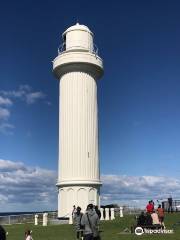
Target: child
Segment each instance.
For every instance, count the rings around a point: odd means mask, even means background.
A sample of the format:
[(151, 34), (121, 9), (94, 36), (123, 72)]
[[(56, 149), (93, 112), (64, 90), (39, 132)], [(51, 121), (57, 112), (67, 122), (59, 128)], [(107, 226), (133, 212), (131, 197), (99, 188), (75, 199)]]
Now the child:
[(27, 230), (25, 233), (25, 240), (33, 240), (32, 235), (31, 237), (31, 232), (33, 231)]

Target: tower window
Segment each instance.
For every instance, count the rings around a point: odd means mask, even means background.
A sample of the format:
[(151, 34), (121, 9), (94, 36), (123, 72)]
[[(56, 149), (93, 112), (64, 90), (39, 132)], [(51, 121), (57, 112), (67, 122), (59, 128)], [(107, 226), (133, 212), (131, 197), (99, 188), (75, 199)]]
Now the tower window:
[(63, 51), (66, 51), (66, 35), (64, 35), (63, 38)]

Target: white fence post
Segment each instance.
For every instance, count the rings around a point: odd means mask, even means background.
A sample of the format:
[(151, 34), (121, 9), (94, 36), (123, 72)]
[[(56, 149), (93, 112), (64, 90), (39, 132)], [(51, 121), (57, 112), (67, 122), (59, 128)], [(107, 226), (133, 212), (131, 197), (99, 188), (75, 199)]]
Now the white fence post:
[(69, 224), (73, 224), (73, 217), (71, 213), (69, 215)]
[(105, 220), (109, 220), (109, 208), (105, 208)]
[(39, 215), (35, 214), (35, 225), (38, 225), (38, 216)]
[(47, 226), (48, 220), (48, 213), (44, 213), (43, 216), (43, 226)]
[(114, 220), (115, 219), (114, 212), (114, 208), (111, 208), (111, 220)]
[(101, 215), (101, 219), (99, 220), (104, 220), (104, 209), (102, 208), (100, 208)]
[(120, 217), (123, 217), (123, 207), (120, 207)]

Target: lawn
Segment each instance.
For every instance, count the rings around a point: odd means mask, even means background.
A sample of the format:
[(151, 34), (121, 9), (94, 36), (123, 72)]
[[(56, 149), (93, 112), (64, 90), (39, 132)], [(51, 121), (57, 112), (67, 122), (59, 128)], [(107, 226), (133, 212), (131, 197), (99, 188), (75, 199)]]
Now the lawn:
[[(142, 236), (138, 236), (134, 234), (127, 233), (123, 233), (124, 228), (130, 228), (134, 221), (134, 216), (129, 215), (122, 218), (116, 218), (116, 220), (110, 221), (102, 221), (100, 226), (101, 230), (101, 236), (102, 240), (119, 240), (117, 239), (124, 240), (148, 239), (169, 240), (180, 240), (180, 225), (175, 225), (174, 230), (174, 234), (152, 234), (154, 235), (143, 234)], [(19, 225), (14, 225), (4, 226), (6, 230), (9, 234), (7, 240), (19, 240), (24, 239), (24, 234), (25, 230), (29, 228), (33, 231), (33, 239), (36, 240), (75, 240), (75, 234), (74, 229), (72, 225), (50, 225), (46, 227), (23, 224)], [(173, 229), (174, 224), (180, 221), (180, 213), (176, 213), (172, 214), (167, 214), (165, 220), (166, 229)]]

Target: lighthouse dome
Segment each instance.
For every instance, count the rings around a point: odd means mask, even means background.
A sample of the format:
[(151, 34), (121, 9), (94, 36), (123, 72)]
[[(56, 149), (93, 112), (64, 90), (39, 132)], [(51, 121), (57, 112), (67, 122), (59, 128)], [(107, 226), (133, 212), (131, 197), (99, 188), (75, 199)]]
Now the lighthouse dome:
[(62, 34), (64, 46), (65, 46), (65, 51), (85, 51), (92, 52), (93, 50), (93, 34), (87, 26), (86, 26), (78, 23), (70, 27)]
[(91, 33), (93, 36), (93, 34), (87, 26), (79, 24), (80, 23), (76, 23), (76, 24), (68, 28), (63, 34), (64, 35), (68, 33), (66, 32), (73, 31), (78, 31), (76, 30), (85, 31)]

